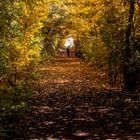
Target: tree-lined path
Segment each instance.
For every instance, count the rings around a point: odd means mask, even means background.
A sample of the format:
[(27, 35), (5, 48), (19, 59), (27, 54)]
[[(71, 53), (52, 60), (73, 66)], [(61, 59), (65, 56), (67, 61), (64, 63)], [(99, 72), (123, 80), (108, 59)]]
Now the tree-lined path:
[(85, 139), (89, 140), (104, 139), (134, 140), (140, 139), (140, 60), (140, 0), (48, 0), (0, 0), (0, 92), (0, 140), (36, 140), (69, 139), (80, 140)]
[(128, 112), (123, 111), (124, 103), (125, 105), (129, 102), (121, 102), (119, 99), (120, 96), (124, 101), (122, 93), (113, 92), (105, 90), (102, 82), (105, 81), (105, 76), (103, 72), (97, 73), (98, 72), (77, 58), (66, 58), (61, 57), (56, 58), (51, 62), (44, 63), (40, 69), (42, 76), (34, 85), (38, 92), (34, 96), (31, 102), (32, 106), (32, 111), (27, 118), (26, 123), (27, 132), (25, 134), (24, 139), (37, 140), (101, 140), (119, 140), (123, 139), (133, 140), (140, 139), (139, 114), (128, 115)]

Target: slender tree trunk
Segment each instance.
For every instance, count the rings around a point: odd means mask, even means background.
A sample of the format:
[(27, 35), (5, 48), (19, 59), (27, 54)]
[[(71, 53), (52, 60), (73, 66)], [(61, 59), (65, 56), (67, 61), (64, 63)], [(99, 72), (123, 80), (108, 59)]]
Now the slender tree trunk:
[(79, 43), (79, 39), (78, 35), (77, 35), (75, 47), (75, 52), (76, 50), (75, 55), (75, 57), (78, 57), (78, 53)]
[(133, 26), (133, 22), (135, 7), (135, 0), (129, 0), (130, 5), (129, 14), (128, 25), (126, 31), (126, 40), (125, 44), (124, 57), (124, 80), (125, 90), (131, 92), (133, 92), (134, 91), (136, 87), (135, 76), (131, 68), (132, 68), (131, 61), (132, 56), (132, 52), (133, 46), (131, 44), (131, 35)]

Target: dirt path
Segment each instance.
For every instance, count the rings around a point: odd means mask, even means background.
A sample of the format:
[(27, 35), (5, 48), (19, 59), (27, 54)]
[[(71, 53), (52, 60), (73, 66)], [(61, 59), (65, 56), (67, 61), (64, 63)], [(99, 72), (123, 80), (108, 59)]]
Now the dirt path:
[(30, 115), (26, 120), (27, 124), (27, 134), (25, 134), (26, 139), (33, 140), (126, 140), (134, 140), (140, 138), (139, 117), (133, 118), (135, 116), (128, 116), (124, 112), (119, 110), (115, 108), (115, 105), (119, 105), (122, 107), (121, 103), (112, 104), (114, 97), (116, 98), (120, 96), (119, 93), (110, 93), (103, 90), (99, 90), (104, 84), (101, 80), (106, 78), (105, 77), (104, 73), (98, 73), (94, 71), (91, 67), (82, 62), (76, 58), (57, 58), (52, 62), (46, 65), (43, 65), (40, 69), (42, 76), (39, 81), (35, 85), (38, 91), (31, 103), (32, 105), (32, 111)]

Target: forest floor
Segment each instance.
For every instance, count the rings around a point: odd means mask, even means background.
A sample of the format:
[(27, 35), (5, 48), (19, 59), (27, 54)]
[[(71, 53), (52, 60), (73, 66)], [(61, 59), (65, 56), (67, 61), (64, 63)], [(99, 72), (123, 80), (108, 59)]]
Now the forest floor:
[[(24, 139), (31, 140), (135, 140), (140, 139), (140, 114), (138, 106), (140, 107), (138, 101), (125, 97), (123, 93), (119, 92), (114, 89), (109, 90), (106, 86), (106, 77), (103, 71), (98, 72), (94, 69), (77, 58), (60, 58), (56, 58), (51, 62), (46, 62), (40, 67), (40, 71), (42, 75), (39, 81), (35, 81), (34, 87), (38, 90), (31, 101), (32, 111), (26, 119), (26, 132), (24, 135)], [(137, 104), (135, 110), (131, 109)]]

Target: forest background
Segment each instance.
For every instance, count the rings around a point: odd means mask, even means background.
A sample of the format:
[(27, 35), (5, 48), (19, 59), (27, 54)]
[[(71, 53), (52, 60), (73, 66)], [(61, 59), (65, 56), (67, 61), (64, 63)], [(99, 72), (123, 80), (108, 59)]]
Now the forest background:
[[(139, 0), (79, 0), (77, 1), (71, 0), (0, 0), (0, 114), (1, 118), (6, 118), (6, 116), (18, 117), (15, 119), (21, 119), (26, 113), (29, 107), (28, 104), (28, 99), (31, 98), (33, 92), (32, 85), (32, 81), (38, 79), (40, 75), (38, 72), (39, 65), (44, 61), (48, 60), (58, 53), (59, 48), (63, 48), (65, 38), (70, 34), (72, 34), (75, 40), (75, 46), (78, 50), (77, 56), (81, 58), (92, 66), (98, 69), (105, 69), (106, 73), (108, 76), (108, 81), (111, 86), (119, 85), (125, 93), (125, 91), (132, 93), (138, 92), (139, 88), (140, 52), (140, 4)], [(1, 132), (0, 130), (1, 135), (4, 135), (3, 131), (3, 127), (0, 126)]]

